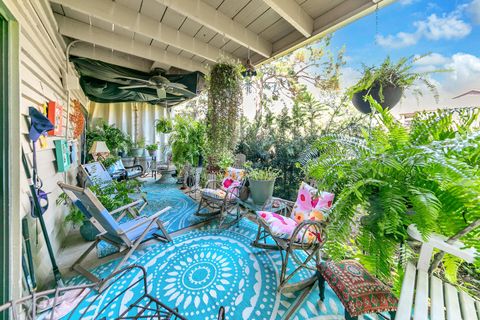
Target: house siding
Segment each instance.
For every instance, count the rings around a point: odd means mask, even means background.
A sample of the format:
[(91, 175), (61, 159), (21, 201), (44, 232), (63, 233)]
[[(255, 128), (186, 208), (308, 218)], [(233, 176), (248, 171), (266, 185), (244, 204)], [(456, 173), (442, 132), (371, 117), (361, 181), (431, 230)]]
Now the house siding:
[[(20, 91), (20, 145), (18, 151), (22, 148), (26, 153), (28, 160), (32, 163), (32, 146), (28, 138), (28, 110), (29, 106), (37, 107), (49, 101), (54, 101), (63, 106), (63, 133), (67, 122), (67, 93), (62, 83), (62, 74), (65, 74), (65, 44), (56, 31), (57, 27), (47, 0), (4, 0), (3, 2), (18, 22), (20, 29), (20, 54), (19, 69)], [(56, 205), (56, 200), (61, 191), (57, 185), (57, 181), (64, 181), (75, 184), (78, 163), (72, 164), (68, 172), (62, 173), (57, 173), (54, 140), (66, 137), (47, 137), (47, 148), (37, 148), (38, 175), (43, 182), (43, 190), (48, 193), (49, 203), (48, 209), (44, 214), (45, 223), (54, 252), (58, 255), (63, 240), (68, 231), (63, 221), (67, 211), (65, 207)], [(38, 221), (30, 217), (29, 189), (24, 172), (20, 172), (20, 188), (19, 193), (20, 213), (13, 213), (17, 224), (25, 216), (29, 216), (30, 233), (34, 259), (35, 271), (40, 288), (48, 286), (53, 279), (52, 268), (47, 249)], [(22, 277), (19, 270), (12, 276), (14, 296), (21, 290)], [(79, 100), (84, 106), (88, 101), (80, 90), (72, 90), (70, 98)], [(21, 247), (21, 233), (11, 235), (16, 248)], [(20, 252), (13, 252), (14, 260), (20, 259)], [(69, 125), (69, 137), (72, 136), (72, 125)], [(76, 159), (81, 159), (79, 154)]]

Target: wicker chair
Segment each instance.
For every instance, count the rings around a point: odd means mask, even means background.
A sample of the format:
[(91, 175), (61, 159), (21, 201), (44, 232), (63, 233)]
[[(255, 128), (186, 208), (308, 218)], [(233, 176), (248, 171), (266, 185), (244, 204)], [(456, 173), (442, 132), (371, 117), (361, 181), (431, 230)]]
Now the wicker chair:
[[(235, 208), (237, 212), (237, 216), (239, 216), (239, 210), (237, 202), (241, 188), (243, 187), (245, 179), (245, 170), (230, 167), (226, 170), (223, 181), (215, 180), (209, 180), (204, 188), (200, 190), (200, 200), (196, 215), (205, 216), (220, 215), (220, 225), (221, 227), (228, 213)], [(203, 209), (209, 209), (207, 213), (202, 213)]]
[[(326, 192), (320, 192), (303, 182), (300, 187), (296, 202), (293, 202), (278, 198), (273, 198), (268, 206), (284, 208), (274, 213), (267, 211), (257, 211), (258, 233), (252, 245), (259, 248), (280, 250), (282, 261), (282, 266), (278, 290), (284, 292), (298, 291), (315, 283), (315, 271), (321, 257), (320, 250), (326, 241), (325, 223), (324, 219), (332, 203), (334, 195)], [(312, 277), (297, 282), (291, 283), (292, 278), (304, 268), (312, 271)], [(290, 259), (296, 264), (291, 272), (287, 274)]]

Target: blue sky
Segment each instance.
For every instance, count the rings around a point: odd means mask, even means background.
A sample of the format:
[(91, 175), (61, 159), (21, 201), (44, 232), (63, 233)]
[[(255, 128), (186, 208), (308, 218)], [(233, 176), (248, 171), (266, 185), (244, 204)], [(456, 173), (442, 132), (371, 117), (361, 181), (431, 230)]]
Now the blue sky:
[[(459, 101), (450, 99), (456, 95), (472, 89), (480, 89), (480, 0), (440, 0), (436, 1), (414, 0), (398, 0), (394, 3), (381, 9), (377, 12), (356, 21), (335, 32), (332, 39), (332, 49), (337, 50), (345, 45), (347, 64), (344, 70), (344, 85), (350, 85), (359, 77), (362, 63), (369, 65), (379, 64), (388, 54), (396, 61), (399, 57), (432, 53), (429, 57), (422, 59), (417, 65), (418, 71), (446, 68), (455, 70), (453, 72), (433, 76), (433, 81), (437, 84), (441, 97), (440, 105), (447, 106), (461, 104), (473, 104), (480, 105), (480, 96), (470, 97)], [(420, 102), (426, 108), (430, 108), (436, 104), (433, 99), (427, 97)], [(412, 108), (412, 100), (407, 98), (403, 103), (405, 109)]]

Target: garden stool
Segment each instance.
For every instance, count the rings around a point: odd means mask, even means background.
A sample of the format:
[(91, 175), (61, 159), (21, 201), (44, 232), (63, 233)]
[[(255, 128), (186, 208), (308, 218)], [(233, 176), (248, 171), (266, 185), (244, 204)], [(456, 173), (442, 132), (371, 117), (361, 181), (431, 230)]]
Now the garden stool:
[(390, 288), (368, 273), (366, 269), (355, 260), (345, 260), (338, 262), (334, 262), (329, 260), (320, 262), (317, 268), (317, 276), (319, 281), (320, 299), (323, 301), (325, 297), (325, 283), (326, 281), (336, 294), (342, 303), (345, 309), (345, 316), (346, 320), (355, 319), (360, 315), (368, 313), (379, 313), (389, 311), (391, 319), (394, 319), (398, 303), (397, 298), (391, 293)]

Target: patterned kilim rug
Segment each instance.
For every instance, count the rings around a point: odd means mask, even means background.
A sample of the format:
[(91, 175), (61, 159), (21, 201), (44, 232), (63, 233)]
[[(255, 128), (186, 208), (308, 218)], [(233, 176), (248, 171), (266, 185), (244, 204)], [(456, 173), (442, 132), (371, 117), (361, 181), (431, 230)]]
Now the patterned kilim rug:
[[(148, 204), (141, 213), (148, 216), (153, 214), (166, 207), (172, 208), (160, 217), (169, 233), (171, 233), (204, 222), (211, 217), (200, 217), (195, 215), (198, 205), (195, 201), (178, 189), (178, 185), (174, 183), (170, 184), (165, 184), (147, 183), (142, 187), (142, 191), (146, 196)], [(97, 256), (104, 257), (119, 251), (116, 247), (104, 242), (100, 242), (97, 247)]]
[[(302, 293), (277, 294), (281, 264), (279, 251), (258, 249), (251, 246), (251, 242), (255, 237), (257, 228), (253, 222), (244, 219), (237, 225), (225, 230), (218, 230), (215, 224), (205, 225), (199, 229), (191, 230), (175, 237), (172, 243), (160, 243), (151, 245), (133, 255), (128, 262), (145, 266), (148, 276), (148, 289), (151, 294), (170, 307), (177, 307), (179, 312), (189, 319), (215, 319), (220, 306), (226, 307), (226, 319), (284, 319), (294, 306)], [(325, 303), (319, 301), (318, 289), (316, 285), (297, 309), (292, 319), (343, 319), (344, 310), (340, 302), (331, 289), (327, 287)], [(141, 293), (128, 289), (120, 298), (112, 302), (100, 316), (97, 312), (111, 300), (115, 292), (120, 292), (139, 277), (138, 272), (133, 271), (113, 285), (96, 306), (83, 315), (86, 318), (111, 318), (125, 310)], [(117, 261), (113, 261), (95, 269), (93, 273), (102, 278), (111, 273)], [(78, 276), (69, 281), (69, 285), (86, 282), (84, 278)], [(92, 296), (77, 309), (84, 310), (88, 302), (93, 300)], [(309, 271), (304, 271), (297, 279), (304, 278), (310, 275)], [(71, 317), (77, 320), (81, 314)]]

